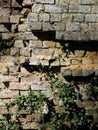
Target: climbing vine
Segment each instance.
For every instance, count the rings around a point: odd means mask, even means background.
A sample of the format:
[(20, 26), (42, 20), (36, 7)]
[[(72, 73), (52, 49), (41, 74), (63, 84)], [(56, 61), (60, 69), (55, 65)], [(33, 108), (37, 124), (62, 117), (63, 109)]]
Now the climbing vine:
[[(23, 124), (20, 119), (26, 116), (26, 114), (30, 114), (31, 115), (37, 113), (39, 116), (39, 121), (40, 127), (39, 125), (39, 130), (46, 130), (46, 126), (45, 124), (49, 123), (50, 130), (81, 130), (85, 129), (90, 130), (97, 130), (98, 128), (94, 123), (93, 116), (89, 115), (86, 114), (86, 111), (84, 107), (80, 107), (77, 105), (77, 101), (82, 101), (82, 95), (80, 92), (79, 86), (72, 81), (71, 83), (66, 83), (62, 81), (57, 78), (53, 78), (51, 82), (51, 88), (53, 97), (51, 98), (47, 98), (40, 90), (36, 95), (33, 91), (32, 93), (31, 87), (29, 90), (27, 95), (21, 95), (15, 99), (10, 103), (8, 103), (6, 104), (7, 112), (0, 121), (0, 130), (20, 130), (23, 128)], [(97, 86), (98, 88), (98, 82), (97, 78), (93, 78), (91, 81), (91, 83), (87, 85), (87, 91), (88, 99), (91, 97), (93, 100), (93, 95), (96, 100), (95, 94), (98, 95)], [(15, 107), (16, 112), (15, 113), (11, 113), (10, 109), (13, 107)], [(35, 121), (34, 120), (32, 116), (31, 122)], [(92, 84), (93, 86), (95, 88), (92, 88)], [(95, 91), (92, 89), (96, 89)], [(56, 98), (56, 102), (55, 100)]]

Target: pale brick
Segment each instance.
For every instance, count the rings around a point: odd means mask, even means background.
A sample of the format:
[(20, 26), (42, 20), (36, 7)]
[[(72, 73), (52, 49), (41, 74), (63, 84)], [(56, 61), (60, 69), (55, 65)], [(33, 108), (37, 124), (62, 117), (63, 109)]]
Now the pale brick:
[(43, 48), (54, 48), (56, 44), (56, 42), (50, 41), (43, 41)]
[(29, 57), (30, 55), (30, 48), (26, 47), (20, 50), (20, 55), (22, 56)]
[(41, 13), (39, 16), (39, 21), (48, 21), (48, 23), (50, 19), (50, 15), (46, 13)]
[(23, 38), (26, 40), (37, 40), (38, 38), (31, 32), (25, 32)]
[(96, 14), (87, 14), (85, 17), (85, 21), (91, 23), (89, 22), (94, 22), (95, 23), (97, 19)]
[(79, 31), (80, 29), (80, 24), (78, 23), (69, 23), (67, 24), (66, 25), (66, 31)]
[(0, 23), (9, 23), (10, 21), (9, 17), (7, 16), (0, 16)]
[(26, 23), (24, 24), (19, 24), (18, 27), (18, 31), (20, 32), (24, 32), (28, 30), (28, 27)]
[(44, 11), (44, 5), (40, 4), (33, 4), (32, 8), (32, 12), (38, 13), (42, 11), (43, 9)]
[(30, 40), (29, 43), (29, 47), (32, 48), (42, 48), (42, 41), (38, 41)]
[(54, 0), (35, 0), (35, 2), (46, 4), (54, 4)]
[(29, 84), (25, 84), (21, 83), (10, 82), (9, 87), (10, 90), (28, 90), (29, 88)]
[(32, 22), (30, 23), (29, 24), (29, 28), (32, 30), (41, 30), (43, 28), (41, 27), (42, 23), (40, 22)]
[(36, 13), (29, 13), (27, 18), (29, 22), (39, 21), (38, 20), (38, 14)]
[(71, 68), (69, 67), (61, 67), (61, 74), (64, 76), (71, 76), (72, 72), (71, 73)]
[(15, 97), (19, 96), (19, 92), (18, 91), (14, 91), (14, 92), (10, 90), (4, 90), (0, 91), (0, 98), (3, 99), (15, 98)]
[(96, 4), (96, 0), (82, 0), (82, 2), (81, 0), (82, 4), (87, 5), (92, 5)]
[(56, 22), (61, 21), (61, 14), (57, 13), (59, 14), (52, 13), (51, 16), (51, 22)]
[(20, 19), (22, 16), (23, 15), (11, 15), (10, 18), (10, 23), (19, 23)]
[(20, 79), (16, 76), (4, 75), (0, 75), (0, 81), (5, 82), (9, 82), (13, 81), (14, 82), (18, 82), (19, 80)]
[(84, 13), (84, 14), (92, 12), (91, 11), (91, 7), (86, 5), (80, 5), (79, 8), (78, 12), (80, 13)]
[(49, 12), (58, 13), (59, 12), (60, 14), (61, 10), (61, 7), (60, 6), (52, 5), (45, 5), (45, 12)]
[(15, 40), (14, 45), (14, 47), (19, 48), (23, 48), (24, 46), (23, 40)]

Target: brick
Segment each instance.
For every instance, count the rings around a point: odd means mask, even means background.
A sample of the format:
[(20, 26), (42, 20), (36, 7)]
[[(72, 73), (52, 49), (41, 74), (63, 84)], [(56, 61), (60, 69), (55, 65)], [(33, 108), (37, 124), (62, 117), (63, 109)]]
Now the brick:
[(35, 91), (44, 90), (42, 91), (47, 90), (47, 86), (37, 85), (31, 84), (31, 89)]
[(76, 5), (69, 5), (69, 13), (77, 13), (79, 10), (79, 5), (75, 4)]
[(4, 40), (8, 40), (13, 39), (14, 35), (13, 33), (2, 33), (2, 39)]
[(41, 30), (42, 29), (41, 25), (42, 27), (42, 23), (40, 22), (33, 22), (29, 23), (29, 28), (32, 30)]
[(93, 63), (92, 58), (83, 58), (82, 60), (82, 64), (92, 64)]
[(72, 76), (82, 76), (82, 69), (80, 68), (76, 68), (72, 69)]
[(44, 11), (44, 6), (41, 4), (33, 4), (32, 8), (32, 12), (38, 13), (42, 11), (43, 9)]
[(20, 55), (22, 56), (29, 57), (30, 55), (30, 48), (26, 47), (20, 50)]
[(48, 22), (43, 22), (42, 25), (42, 30), (45, 31), (50, 31), (51, 29), (51, 24)]
[(61, 7), (60, 6), (52, 5), (45, 5), (45, 12), (49, 12), (58, 13), (59, 12), (60, 14), (61, 10)]
[(89, 76), (93, 74), (94, 72), (92, 68), (83, 68), (82, 72), (83, 74), (83, 76)]
[(19, 93), (18, 91), (13, 91), (15, 92), (8, 90), (4, 90), (0, 91), (0, 98), (3, 99), (15, 98), (16, 97), (20, 94)]
[(82, 0), (82, 4), (87, 5), (92, 5), (96, 4), (96, 0)]
[(57, 13), (59, 14), (52, 13), (51, 16), (51, 22), (56, 22), (61, 21), (61, 14)]
[(29, 47), (32, 48), (42, 48), (42, 41), (38, 41), (30, 40), (29, 43)]
[(19, 23), (19, 21), (22, 16), (23, 15), (11, 15), (10, 18), (10, 23)]
[(28, 90), (29, 88), (29, 84), (25, 84), (21, 83), (10, 82), (9, 87), (10, 90)]
[(91, 12), (91, 7), (86, 5), (80, 5), (79, 8), (78, 12), (81, 13), (82, 13), (86, 14)]
[(40, 13), (39, 17), (39, 21), (48, 21), (48, 23), (50, 19), (50, 15), (46, 13)]
[(38, 38), (31, 32), (25, 32), (23, 38), (26, 40), (37, 40)]
[(16, 76), (4, 75), (0, 75), (0, 81), (5, 82), (9, 82), (13, 81), (14, 82), (18, 82), (19, 80), (20, 79)]
[(27, 31), (28, 27), (27, 28), (27, 23), (23, 23), (25, 24), (19, 24), (18, 26), (18, 30), (19, 32), (23, 32)]
[(89, 22), (94, 22), (95, 23), (97, 18), (96, 15), (97, 14), (87, 14), (85, 17), (85, 21), (91, 23)]
[(0, 89), (4, 89), (5, 87), (4, 83), (0, 82)]
[(54, 4), (54, 0), (35, 0), (35, 2), (46, 4)]
[(19, 68), (18, 66), (14, 65), (10, 66), (8, 68), (9, 74), (10, 72), (14, 73), (18, 72)]
[(29, 22), (39, 21), (38, 20), (38, 14), (36, 13), (29, 13), (27, 18)]
[(38, 54), (43, 55), (47, 55), (45, 56), (53, 55), (54, 51), (53, 49), (33, 49), (32, 52), (32, 54), (36, 55), (40, 55)]
[(14, 45), (14, 47), (19, 48), (23, 48), (24, 46), (23, 40), (15, 40)]
[(43, 48), (54, 48), (56, 44), (56, 42), (50, 41), (43, 41)]
[(9, 20), (9, 16), (0, 16), (0, 23), (9, 23), (10, 21)]
[(66, 31), (79, 31), (80, 29), (80, 24), (76, 23), (69, 23), (67, 24), (66, 25)]
[(10, 55), (15, 56), (19, 56), (20, 55), (20, 51), (19, 48), (13, 48), (15, 47), (11, 48), (10, 53)]
[(74, 19), (72, 19), (76, 22), (84, 22), (85, 15), (83, 14), (75, 14), (73, 15)]
[(40, 126), (40, 124), (36, 122), (33, 122), (29, 123), (23, 124), (23, 129), (38, 129)]
[(53, 66), (57, 67), (55, 66), (60, 66), (60, 62), (57, 58), (57, 60), (55, 60), (49, 64), (51, 65), (50, 66), (54, 67)]
[(10, 16), (11, 10), (10, 8), (6, 8), (0, 7), (0, 16), (8, 16), (6, 17)]
[(69, 67), (61, 67), (61, 74), (64, 76), (71, 76), (72, 75), (71, 68)]

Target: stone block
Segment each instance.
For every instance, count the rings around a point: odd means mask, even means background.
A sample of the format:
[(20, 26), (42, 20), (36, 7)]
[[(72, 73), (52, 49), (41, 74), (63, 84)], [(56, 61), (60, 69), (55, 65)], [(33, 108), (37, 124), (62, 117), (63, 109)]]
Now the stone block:
[(20, 50), (20, 55), (22, 56), (29, 57), (30, 55), (30, 48), (26, 47), (22, 48)]
[(82, 69), (83, 76), (89, 76), (93, 74), (94, 72), (95, 71), (91, 68), (83, 68), (83, 71)]
[(96, 4), (96, 0), (83, 0), (81, 1), (83, 5), (92, 5)]
[(50, 18), (50, 15), (47, 13), (40, 13), (39, 16), (39, 21), (42, 21), (40, 22), (44, 21), (45, 23), (45, 21), (49, 22)]
[(42, 29), (41, 25), (42, 27), (42, 23), (40, 22), (30, 22), (29, 25), (29, 29), (31, 30), (35, 30), (33, 31), (37, 30), (41, 30)]
[(89, 14), (91, 11), (91, 7), (86, 5), (80, 5), (78, 11), (77, 10), (78, 13)]
[(11, 48), (10, 53), (10, 55), (15, 56), (19, 56), (20, 55), (20, 51), (19, 48), (13, 48), (15, 47)]
[(6, 16), (6, 17), (10, 16), (11, 10), (10, 8), (6, 8), (0, 7), (0, 16)]
[(76, 68), (72, 69), (72, 76), (82, 76), (82, 69), (80, 68)]
[(26, 84), (20, 83), (10, 82), (9, 87), (10, 90), (24, 90), (24, 91), (29, 89), (29, 83), (28, 85)]
[(42, 90), (43, 91), (47, 90), (47, 86), (37, 85), (38, 84), (34, 85), (36, 84), (31, 84), (31, 88), (33, 91), (37, 91)]
[(32, 48), (42, 48), (42, 41), (38, 41), (30, 40), (29, 43), (29, 47)]
[(23, 15), (11, 15), (10, 18), (10, 23), (19, 23), (20, 19), (22, 16)]
[(43, 41), (43, 48), (54, 48), (56, 46), (56, 42), (52, 41)]
[(38, 38), (31, 32), (25, 32), (23, 38), (23, 39), (28, 40), (37, 40)]
[(44, 5), (40, 4), (33, 4), (32, 8), (32, 12), (38, 13), (42, 11), (43, 9), (44, 11)]
[(38, 14), (36, 13), (29, 13), (27, 17), (28, 21), (31, 22), (38, 21)]
[(57, 13), (58, 14), (52, 13), (51, 14), (51, 20), (49, 21), (54, 22), (60, 22), (61, 20), (61, 14)]
[(95, 23), (97, 19), (97, 18), (96, 14), (87, 14), (85, 17), (85, 22), (91, 23), (91, 22)]
[(26, 32), (28, 28), (27, 25), (27, 23), (23, 23), (25, 24), (19, 24), (18, 27), (18, 31), (21, 32)]
[(61, 13), (62, 11), (61, 12), (61, 7), (60, 6), (52, 5), (45, 5), (45, 12), (49, 13), (47, 12), (51, 13), (49, 12), (56, 13)]
[(0, 23), (9, 23), (10, 22), (9, 17), (10, 16), (0, 16)]
[(24, 46), (23, 40), (15, 40), (14, 45), (15, 48), (23, 48)]
[(35, 0), (35, 2), (39, 3), (48, 4), (54, 4), (54, 0)]
[(17, 97), (19, 95), (19, 91), (14, 91), (14, 92), (10, 90), (3, 90), (1, 91), (0, 92), (0, 98), (3, 99), (7, 99), (12, 98), (10, 99)]
[(0, 75), (0, 81), (5, 82), (9, 82), (13, 81), (14, 82), (18, 82), (19, 80), (20, 79), (16, 76), (6, 75)]
[(4, 89), (6, 86), (5, 87), (4, 83), (0, 82), (0, 89)]
[(71, 76), (72, 74), (71, 68), (69, 67), (61, 67), (61, 74), (64, 76)]
[(32, 0), (23, 0), (22, 5), (23, 6), (31, 6), (33, 2)]
[(80, 31), (80, 24), (78, 23), (70, 23), (66, 24), (66, 31)]
[(13, 33), (2, 33), (2, 39), (4, 40), (8, 40), (13, 39), (14, 35)]

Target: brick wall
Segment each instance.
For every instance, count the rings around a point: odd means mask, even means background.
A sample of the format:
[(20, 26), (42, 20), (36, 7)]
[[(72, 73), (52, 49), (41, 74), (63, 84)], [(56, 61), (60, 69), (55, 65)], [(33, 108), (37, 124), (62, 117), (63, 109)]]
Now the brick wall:
[[(93, 75), (98, 76), (98, 44), (96, 40), (98, 40), (98, 31), (97, 27), (98, 23), (97, 12), (98, 14), (97, 4), (98, 4), (97, 0), (37, 0), (24, 0), (21, 2), (18, 0), (4, 0), (6, 1), (0, 0), (0, 40), (1, 38), (0, 47), (0, 118), (5, 111), (4, 103), (11, 101), (13, 98), (17, 97), (20, 93), (27, 94), (28, 89), (30, 84), (33, 91), (42, 90), (50, 98), (51, 94), (48, 81), (45, 80), (45, 75), (46, 75), (45, 71), (49, 71), (49, 67), (51, 67), (54, 74), (62, 75), (60, 76), (65, 77), (80, 77), (84, 78)], [(68, 53), (62, 51), (61, 47), (69, 41), (70, 49), (71, 49)], [(45, 69), (40, 71), (37, 67), (41, 63)], [(96, 113), (94, 118), (97, 118)]]

